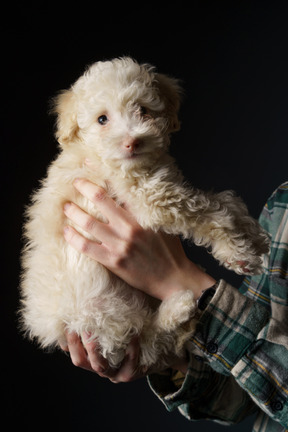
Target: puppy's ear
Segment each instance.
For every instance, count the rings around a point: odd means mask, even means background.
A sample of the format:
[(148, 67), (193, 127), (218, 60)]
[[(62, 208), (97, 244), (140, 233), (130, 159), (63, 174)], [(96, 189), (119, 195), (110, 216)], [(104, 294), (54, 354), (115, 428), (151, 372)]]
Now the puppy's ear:
[(162, 74), (156, 74), (156, 79), (161, 99), (164, 100), (165, 106), (165, 110), (169, 121), (168, 132), (174, 132), (180, 129), (180, 123), (178, 117), (178, 112), (180, 107), (181, 97), (183, 93), (182, 89), (176, 79), (167, 76)]
[(78, 133), (79, 129), (77, 121), (76, 98), (74, 92), (71, 90), (63, 90), (59, 95), (54, 98), (52, 102), (53, 106), (52, 111), (53, 113), (57, 114), (56, 137), (59, 142), (62, 146), (66, 146), (77, 139), (78, 139)]

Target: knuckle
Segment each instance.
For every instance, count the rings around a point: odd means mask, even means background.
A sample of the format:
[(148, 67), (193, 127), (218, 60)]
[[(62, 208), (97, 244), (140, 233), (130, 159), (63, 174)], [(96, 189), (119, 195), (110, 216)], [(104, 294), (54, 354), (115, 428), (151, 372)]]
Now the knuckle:
[(125, 236), (127, 241), (129, 245), (132, 245), (141, 237), (142, 229), (141, 227), (135, 224), (128, 223), (127, 225), (126, 223), (125, 231), (126, 235)]
[(92, 200), (97, 202), (105, 200), (107, 195), (105, 190), (102, 188), (98, 186), (95, 186), (95, 188), (94, 192), (92, 196)]
[(120, 375), (118, 379), (120, 381), (118, 382), (129, 383), (133, 381), (134, 381), (135, 377), (134, 376), (134, 372), (129, 372), (131, 373), (126, 372), (128, 373), (122, 373), (121, 376)]
[(84, 254), (85, 254), (89, 253), (90, 249), (90, 241), (87, 239), (83, 237), (83, 239), (82, 237), (80, 243), (79, 247), (79, 251)]
[(88, 215), (87, 215), (83, 224), (83, 229), (88, 232), (93, 231), (93, 230), (95, 226), (95, 220), (92, 216)]
[(75, 367), (80, 367), (78, 368), (82, 367), (83, 363), (82, 363), (81, 359), (77, 358), (74, 357), (74, 359), (72, 356), (71, 360), (73, 364)]
[(138, 225), (132, 225), (128, 224), (126, 228), (123, 235), (123, 240), (121, 246), (122, 257), (124, 258), (128, 258), (134, 255), (135, 251), (139, 250), (139, 245), (142, 241), (142, 232), (143, 232), (142, 228), (137, 226)]
[(129, 375), (128, 377), (128, 375), (124, 375), (121, 380), (123, 383), (128, 383), (133, 381), (133, 377)]
[(68, 332), (70, 331), (66, 330), (65, 334), (68, 345), (69, 344), (75, 345), (76, 344), (79, 342), (79, 335), (78, 337), (77, 333), (73, 332)]
[(110, 255), (109, 263), (111, 268), (116, 270), (122, 268), (125, 260), (124, 260), (122, 256), (121, 257), (117, 254), (114, 253)]
[(93, 363), (91, 363), (91, 366), (95, 373), (97, 373), (99, 376), (106, 377), (105, 371), (101, 365)]
[(118, 269), (122, 269), (126, 267), (129, 260), (131, 256), (131, 251), (129, 247), (126, 243), (123, 242), (118, 248), (115, 252), (115, 249), (113, 253), (111, 256), (111, 263), (113, 268)]
[(121, 229), (122, 234), (122, 238), (118, 241), (113, 250), (110, 251), (110, 260), (111, 266), (115, 269), (122, 269), (128, 267), (129, 263), (137, 253), (139, 249), (139, 243), (141, 242), (142, 228), (131, 224), (127, 223), (127, 225)]
[(109, 378), (110, 382), (114, 384), (118, 384), (122, 381), (119, 381), (115, 379)]

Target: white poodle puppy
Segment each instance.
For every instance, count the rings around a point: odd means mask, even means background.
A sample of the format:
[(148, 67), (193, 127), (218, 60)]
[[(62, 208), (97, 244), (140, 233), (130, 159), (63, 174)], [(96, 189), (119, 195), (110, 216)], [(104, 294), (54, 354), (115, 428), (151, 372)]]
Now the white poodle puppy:
[[(129, 57), (94, 63), (70, 89), (61, 93), (55, 100), (55, 110), (58, 115), (57, 135), (61, 151), (49, 167), (47, 177), (43, 180), (28, 209), (25, 230), (26, 243), (22, 255), (23, 270), (21, 288), (21, 312), (23, 328), (45, 348), (65, 343), (65, 330), (77, 332), (78, 336), (89, 331), (92, 339), (97, 338), (103, 354), (114, 368), (122, 361), (128, 343), (134, 335), (140, 335), (141, 356), (140, 364), (147, 366), (157, 363), (164, 366), (166, 353), (179, 354), (192, 329), (196, 308), (192, 292), (182, 292), (156, 306), (141, 292), (129, 286), (95, 261), (79, 253), (66, 243), (63, 237), (63, 228), (68, 222), (63, 213), (64, 202), (72, 201), (92, 215), (104, 220), (95, 206), (76, 191), (72, 184), (75, 178), (84, 177), (105, 188), (120, 203), (126, 202), (139, 223), (144, 227), (178, 235), (211, 249), (213, 256), (222, 264), (240, 273), (258, 273), (262, 271), (262, 255), (269, 250), (267, 235), (250, 215), (242, 201), (229, 192), (215, 194), (202, 192), (187, 185), (168, 151), (170, 133), (179, 129), (178, 114), (181, 91), (176, 80), (158, 73), (149, 65), (140, 65)], [(87, 158), (93, 163), (93, 169), (84, 163)]]

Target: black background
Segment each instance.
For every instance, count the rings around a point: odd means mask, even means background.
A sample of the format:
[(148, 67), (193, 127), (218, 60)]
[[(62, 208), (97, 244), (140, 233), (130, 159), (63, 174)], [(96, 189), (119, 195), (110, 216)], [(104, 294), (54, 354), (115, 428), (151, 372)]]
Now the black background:
[[(159, 71), (182, 79), (185, 95), (181, 111), (182, 130), (173, 137), (172, 150), (187, 178), (198, 187), (215, 190), (234, 189), (246, 202), (252, 215), (257, 217), (270, 193), (288, 177), (287, 83), (288, 73), (288, 5), (286, 1), (192, 1), (113, 3), (103, 1), (99, 3), (52, 3), (12, 5), (2, 10), (1, 55), (1, 182), (1, 317), (2, 323), (1, 352), (1, 392), (5, 402), (1, 402), (2, 421), (7, 418), (9, 427), (29, 427), (30, 431), (67, 429), (71, 431), (96, 430), (103, 426), (108, 431), (119, 429), (129, 431), (200, 431), (205, 424), (205, 431), (249, 431), (253, 420), (227, 428), (216, 424), (203, 422), (191, 424), (177, 413), (168, 413), (143, 380), (132, 383), (115, 385), (88, 372), (75, 368), (68, 357), (61, 353), (47, 354), (22, 338), (17, 329), (16, 311), (18, 306), (19, 258), (23, 209), (28, 202), (31, 191), (45, 174), (47, 165), (56, 153), (57, 144), (53, 135), (54, 119), (48, 115), (49, 100), (61, 89), (69, 87), (83, 72), (86, 65), (96, 61), (129, 54), (138, 61), (154, 64)], [(218, 275), (219, 271), (202, 250), (186, 248), (192, 258), (208, 264), (211, 273)], [(225, 277), (239, 283), (229, 272), (223, 272)]]

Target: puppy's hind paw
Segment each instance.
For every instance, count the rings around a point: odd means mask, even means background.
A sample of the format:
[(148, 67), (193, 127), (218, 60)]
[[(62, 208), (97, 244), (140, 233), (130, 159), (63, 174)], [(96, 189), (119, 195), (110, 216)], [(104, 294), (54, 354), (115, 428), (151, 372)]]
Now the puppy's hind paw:
[(157, 326), (161, 328), (166, 331), (173, 331), (177, 329), (182, 323), (186, 322), (194, 316), (197, 308), (196, 301), (195, 303), (193, 292), (189, 290), (181, 291), (173, 295), (166, 300), (163, 301), (159, 309), (156, 321)]

